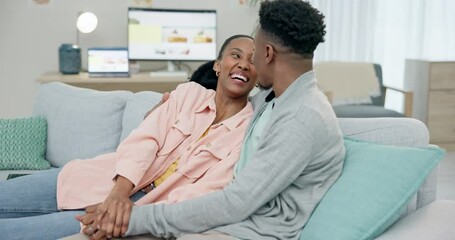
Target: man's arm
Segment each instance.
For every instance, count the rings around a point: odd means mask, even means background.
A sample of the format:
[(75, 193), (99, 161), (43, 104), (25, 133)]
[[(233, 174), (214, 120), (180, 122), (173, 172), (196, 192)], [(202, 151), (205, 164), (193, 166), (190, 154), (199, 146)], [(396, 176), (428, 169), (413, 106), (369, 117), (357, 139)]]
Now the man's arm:
[(164, 92), (166, 93), (163, 93), (161, 101), (154, 106), (153, 108), (146, 112), (145, 116), (144, 114), (144, 119), (146, 118), (155, 110), (165, 102), (169, 99), (170, 95), (170, 93), (168, 92)]
[(156, 204), (133, 207), (130, 223), (128, 228), (127, 235), (134, 235), (146, 233), (150, 233), (156, 236), (165, 237), (177, 236), (183, 233), (196, 232), (202, 232), (215, 227), (242, 221), (248, 217), (294, 182), (304, 170), (311, 159), (313, 145), (313, 130), (301, 124), (295, 124), (294, 120), (292, 124), (284, 123), (272, 127), (269, 133), (263, 132), (267, 137), (259, 147), (252, 160), (242, 171), (233, 182), (222, 190), (191, 200), (175, 204)]

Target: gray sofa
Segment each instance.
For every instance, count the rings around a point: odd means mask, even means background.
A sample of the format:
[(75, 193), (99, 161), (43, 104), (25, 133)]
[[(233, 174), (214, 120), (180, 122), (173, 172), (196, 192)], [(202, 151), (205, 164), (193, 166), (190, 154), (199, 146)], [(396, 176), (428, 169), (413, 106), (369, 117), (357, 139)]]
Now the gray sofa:
[[(149, 91), (136, 93), (124, 91), (102, 92), (94, 90), (78, 88), (60, 83), (49, 83), (41, 86), (38, 92), (34, 108), (34, 114), (43, 116), (47, 119), (48, 129), (46, 158), (53, 167), (61, 167), (71, 159), (80, 158), (89, 158), (102, 153), (115, 151), (118, 143), (126, 137), (141, 121), (146, 111), (156, 104), (161, 98), (161, 94)], [(455, 215), (455, 204), (451, 201), (436, 201), (437, 179), (437, 166), (427, 177), (414, 196), (410, 199), (399, 220), (377, 239), (455, 239), (455, 232), (453, 227)], [(358, 118), (354, 119), (338, 119), (344, 135), (365, 141), (388, 144), (398, 146), (429, 146), (429, 140), (428, 131), (424, 124), (415, 119), (403, 118)], [(11, 171), (5, 170), (0, 172), (0, 177), (4, 178), (11, 173), (30, 173), (34, 171)]]

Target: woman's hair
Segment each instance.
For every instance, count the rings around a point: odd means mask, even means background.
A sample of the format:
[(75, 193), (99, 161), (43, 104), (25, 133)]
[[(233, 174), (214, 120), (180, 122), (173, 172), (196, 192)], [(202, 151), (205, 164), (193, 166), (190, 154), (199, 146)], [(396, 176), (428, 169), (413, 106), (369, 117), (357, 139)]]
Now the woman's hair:
[(247, 35), (239, 34), (238, 35), (234, 35), (225, 40), (225, 41), (221, 47), (221, 48), (218, 54), (217, 59), (217, 60), (221, 60), (222, 56), (223, 53), (227, 45), (233, 40), (239, 38), (248, 38), (254, 40), (253, 37)]
[(191, 81), (198, 83), (204, 87), (208, 89), (216, 90), (217, 82), (217, 78), (216, 73), (213, 69), (214, 64), (216, 60), (212, 60), (203, 64), (194, 72), (190, 78), (190, 82)]
[(265, 1), (260, 4), (259, 16), (260, 28), (279, 44), (292, 50), (292, 52), (297, 53), (305, 57), (312, 57), (315, 50), (318, 44), (324, 41), (325, 30), (324, 17), (316, 8), (314, 8), (307, 2), (299, 0), (276, 0), (272, 1)]
[[(215, 59), (211, 61), (207, 62), (198, 67), (195, 72), (194, 72), (190, 78), (190, 82), (191, 81), (198, 83), (208, 89), (211, 89), (216, 90), (218, 79), (217, 75), (216, 77), (216, 72), (212, 69), (215, 63)], [(225, 40), (225, 41), (221, 47), (217, 57), (217, 60), (221, 60), (224, 51), (227, 45), (233, 40), (239, 38), (246, 38), (253, 39), (251, 36), (238, 34), (240, 35), (234, 35)]]

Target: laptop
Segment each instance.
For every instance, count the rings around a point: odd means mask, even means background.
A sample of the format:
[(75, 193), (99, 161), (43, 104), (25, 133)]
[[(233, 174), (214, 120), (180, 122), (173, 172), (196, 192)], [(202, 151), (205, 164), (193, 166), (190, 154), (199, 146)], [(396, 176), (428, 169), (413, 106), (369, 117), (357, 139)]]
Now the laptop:
[(89, 77), (129, 77), (129, 69), (128, 48), (117, 47), (119, 48), (89, 48), (87, 53), (88, 59), (88, 69)]

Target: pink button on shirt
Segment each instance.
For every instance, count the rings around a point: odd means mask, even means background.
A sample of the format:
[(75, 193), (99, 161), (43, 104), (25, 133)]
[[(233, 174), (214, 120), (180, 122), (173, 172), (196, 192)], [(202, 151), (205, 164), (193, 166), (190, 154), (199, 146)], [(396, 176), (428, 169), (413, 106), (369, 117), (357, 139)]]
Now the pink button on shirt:
[[(80, 160), (73, 160), (65, 165), (59, 175), (57, 183), (57, 201), (59, 209), (77, 209), (101, 202), (106, 198), (114, 184), (112, 180), (116, 175), (120, 175), (130, 180), (135, 186), (133, 193), (143, 188), (162, 175), (173, 162), (179, 158), (177, 171), (155, 189), (135, 203), (139, 205), (160, 202), (172, 203), (195, 197), (216, 190), (221, 189), (232, 180), (234, 164), (238, 161), (245, 132), (252, 115), (253, 109), (249, 102), (240, 112), (218, 124), (212, 125), (216, 115), (214, 98), (216, 92), (204, 88), (198, 84), (191, 82), (177, 86), (176, 90), (171, 93), (170, 99), (148, 116), (119, 146), (116, 152), (101, 155), (92, 159)], [(198, 141), (199, 137), (209, 128), (208, 135)]]

